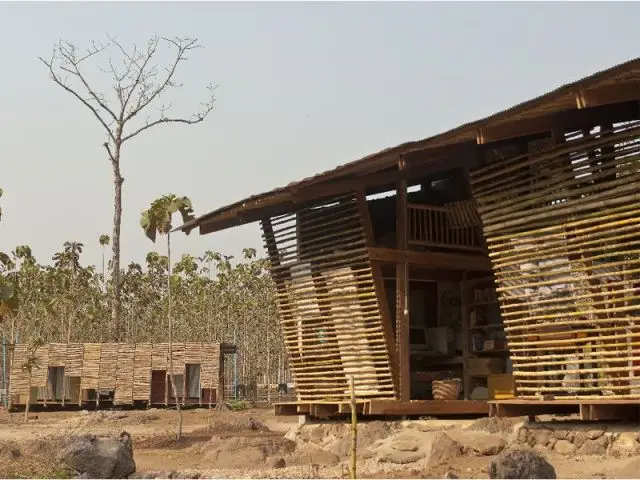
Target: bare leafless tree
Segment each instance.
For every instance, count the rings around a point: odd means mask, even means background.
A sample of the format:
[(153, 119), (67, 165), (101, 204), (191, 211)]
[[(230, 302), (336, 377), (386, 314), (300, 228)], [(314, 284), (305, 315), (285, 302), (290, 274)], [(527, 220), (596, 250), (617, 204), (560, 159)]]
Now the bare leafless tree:
[[(106, 132), (107, 138), (103, 144), (112, 167), (114, 187), (114, 207), (112, 245), (112, 271), (113, 289), (111, 309), (112, 323), (116, 340), (120, 335), (121, 290), (120, 267), (120, 237), (122, 206), (122, 186), (124, 179), (121, 173), (122, 148), (127, 141), (158, 125), (176, 123), (191, 125), (203, 122), (214, 107), (214, 86), (209, 83), (207, 100), (202, 103), (196, 113), (186, 117), (173, 116), (169, 114), (170, 106), (162, 102), (163, 98), (169, 91), (182, 86), (176, 79), (176, 73), (180, 64), (187, 59), (190, 52), (201, 47), (196, 38), (168, 38), (155, 36), (141, 49), (135, 46), (127, 48), (115, 38), (108, 36), (106, 44), (93, 42), (87, 50), (81, 50), (72, 42), (62, 41), (56, 44), (49, 60), (39, 58), (48, 69), (52, 80), (82, 103), (93, 115)], [(113, 87), (111, 99), (91, 84), (85, 70), (90, 60), (102, 55), (108, 56), (107, 67), (98, 69), (107, 76)], [(170, 50), (172, 60), (161, 66), (158, 60), (165, 48)]]

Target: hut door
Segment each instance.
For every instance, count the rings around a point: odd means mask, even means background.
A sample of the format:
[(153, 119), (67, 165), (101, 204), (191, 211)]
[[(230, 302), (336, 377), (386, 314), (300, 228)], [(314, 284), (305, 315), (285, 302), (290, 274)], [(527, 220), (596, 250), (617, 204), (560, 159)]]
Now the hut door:
[(166, 371), (162, 370), (155, 370), (152, 372), (151, 387), (151, 404), (165, 404), (165, 383)]

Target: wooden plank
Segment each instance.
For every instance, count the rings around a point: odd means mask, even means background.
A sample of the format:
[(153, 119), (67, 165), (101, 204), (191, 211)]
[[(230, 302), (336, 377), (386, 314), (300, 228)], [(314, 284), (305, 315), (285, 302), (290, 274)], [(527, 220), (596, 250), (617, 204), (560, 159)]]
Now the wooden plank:
[[(397, 398), (402, 401), (410, 400), (411, 391), (410, 358), (409, 324), (408, 277), (408, 264), (406, 260), (396, 265), (396, 346), (398, 366), (398, 380), (399, 390)], [(408, 227), (407, 216), (408, 212), (407, 191), (407, 183), (404, 179), (397, 184), (396, 201), (396, 227), (397, 251), (407, 251)], [(400, 168), (404, 168), (404, 163), (401, 158)]]
[(425, 400), (405, 402), (396, 401), (370, 400), (369, 413), (372, 415), (471, 415), (488, 415), (489, 411), (489, 405), (486, 401), (463, 400)]

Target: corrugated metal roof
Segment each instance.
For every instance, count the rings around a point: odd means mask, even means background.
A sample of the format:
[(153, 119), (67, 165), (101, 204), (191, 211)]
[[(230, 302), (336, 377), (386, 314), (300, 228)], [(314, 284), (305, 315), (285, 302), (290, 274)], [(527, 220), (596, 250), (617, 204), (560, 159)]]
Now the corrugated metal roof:
[(338, 166), (334, 168), (275, 189), (251, 196), (203, 215), (177, 228), (176, 230), (189, 230), (224, 215), (225, 217), (247, 210), (253, 210), (293, 200), (291, 193), (295, 189), (306, 187), (368, 169), (374, 161), (381, 167), (395, 165), (398, 155), (417, 150), (449, 144), (476, 138), (478, 130), (491, 124), (504, 123), (518, 119), (530, 110), (536, 110), (561, 99), (568, 94), (573, 95), (577, 89), (585, 89), (607, 81), (615, 80), (635, 70), (640, 70), (640, 58), (636, 58), (564, 85), (547, 93), (476, 121), (467, 123), (442, 133), (420, 140), (404, 143)]

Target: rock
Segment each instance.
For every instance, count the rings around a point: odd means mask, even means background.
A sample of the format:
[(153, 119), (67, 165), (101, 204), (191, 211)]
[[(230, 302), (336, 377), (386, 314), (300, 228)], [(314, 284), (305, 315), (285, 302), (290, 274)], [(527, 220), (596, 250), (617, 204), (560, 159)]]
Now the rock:
[(622, 458), (640, 455), (640, 444), (638, 441), (638, 434), (634, 432), (622, 432), (611, 444), (609, 447), (608, 454), (615, 457)]
[(447, 471), (444, 476), (443, 478), (446, 479), (458, 479), (459, 477), (457, 475), (450, 471)]
[(449, 436), (443, 432), (438, 432), (432, 436), (426, 450), (426, 456), (427, 464), (433, 465), (444, 462), (461, 455), (463, 449), (461, 445)]
[(506, 446), (506, 441), (500, 436), (496, 434), (487, 433), (479, 431), (470, 431), (450, 430), (446, 432), (449, 437), (460, 445), (465, 453), (484, 456), (499, 454)]
[(58, 458), (63, 464), (87, 478), (126, 478), (136, 471), (135, 463), (133, 457), (133, 448), (130, 436), (127, 432), (122, 432), (119, 438), (99, 437), (92, 435), (86, 435), (72, 438), (58, 454)]
[(171, 472), (173, 475), (168, 478), (177, 479), (191, 479), (193, 480), (202, 478), (200, 472), (193, 470), (185, 470), (187, 471)]
[(268, 457), (266, 460), (266, 466), (270, 468), (277, 469), (283, 468), (287, 465), (285, 461), (282, 457), (278, 457), (274, 456), (272, 457)]
[(567, 440), (568, 438), (568, 431), (563, 429), (558, 429), (553, 431), (553, 435), (556, 439), (561, 440)]
[(284, 437), (285, 439), (290, 441), (295, 442), (300, 438), (302, 425), (297, 424), (292, 427), (289, 430), (285, 435)]
[(492, 460), (489, 466), (488, 473), (490, 479), (556, 479), (556, 473), (554, 468), (542, 455), (530, 450), (521, 449), (505, 451)]
[(578, 431), (574, 432), (571, 433), (573, 433), (573, 437), (572, 442), (577, 448), (581, 448), (588, 439), (587, 432), (585, 431)]
[(544, 429), (539, 429), (533, 433), (534, 444), (538, 444), (543, 446), (547, 446), (549, 444), (552, 437), (552, 433), (548, 430)]
[(411, 442), (400, 440), (402, 441), (395, 442), (392, 446), (392, 448), (399, 451), (408, 452), (415, 452), (418, 450), (418, 446)]
[(517, 438), (519, 443), (525, 443), (527, 442), (528, 434), (528, 429), (525, 427), (523, 427), (519, 429)]
[(578, 449), (578, 453), (582, 455), (605, 455), (607, 450), (608, 442), (608, 438), (604, 435), (594, 440), (586, 440), (582, 446)]
[(569, 455), (575, 453), (576, 449), (576, 446), (570, 442), (566, 440), (557, 440), (554, 446), (555, 451), (562, 455)]
[(380, 457), (380, 461), (387, 463), (391, 463), (401, 465), (418, 462), (424, 457), (424, 453), (418, 452), (411, 452), (396, 450), (392, 449), (392, 450), (386, 452)]
[(588, 439), (593, 440), (595, 440), (601, 437), (605, 432), (605, 430), (591, 430), (587, 432), (587, 435)]
[(249, 430), (256, 431), (268, 431), (268, 429), (264, 423), (258, 420), (256, 420), (250, 417), (247, 421), (247, 426)]

